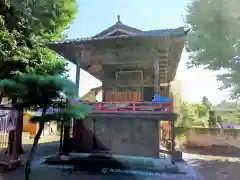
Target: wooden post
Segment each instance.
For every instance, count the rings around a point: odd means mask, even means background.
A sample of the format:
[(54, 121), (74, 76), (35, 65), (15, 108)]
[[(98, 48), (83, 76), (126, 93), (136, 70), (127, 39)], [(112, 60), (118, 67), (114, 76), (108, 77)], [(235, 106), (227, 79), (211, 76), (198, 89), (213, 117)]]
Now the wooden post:
[(170, 128), (171, 136), (171, 151), (175, 151), (175, 120), (173, 119), (170, 120), (171, 130)]
[(77, 82), (75, 82), (77, 87), (77, 96), (79, 96), (80, 81), (80, 65), (81, 61), (83, 58), (83, 52), (84, 54), (83, 49), (84, 48), (82, 44), (80, 48), (80, 53), (78, 48), (78, 51), (77, 49), (76, 56), (76, 75), (75, 79), (76, 77), (75, 81)]
[(157, 58), (154, 62), (154, 92), (157, 94), (159, 94), (160, 85), (159, 84), (159, 61)]
[(60, 143), (59, 152), (59, 156), (61, 156), (63, 152), (63, 134), (64, 126), (63, 122), (61, 122), (60, 131)]
[(79, 96), (79, 92), (80, 82), (80, 64), (77, 58), (76, 69), (76, 74), (75, 81), (77, 89), (77, 96)]
[[(63, 153), (64, 155), (68, 154), (68, 151), (70, 150), (67, 150), (66, 145), (68, 146), (70, 143), (70, 128), (72, 128), (72, 132), (74, 132), (75, 119), (71, 119), (69, 123), (67, 124), (65, 123), (63, 127), (64, 136), (63, 139)], [(80, 57), (78, 51), (77, 53), (76, 51), (76, 75), (75, 80), (77, 92), (77, 97), (79, 97), (80, 83), (80, 62), (82, 58), (81, 57), (82, 57), (82, 53), (81, 52)]]
[(72, 146), (70, 142), (70, 123), (68, 122), (67, 121), (64, 125), (64, 132), (63, 139), (64, 143), (63, 148), (63, 155), (68, 156), (69, 152), (73, 149), (71, 149)]

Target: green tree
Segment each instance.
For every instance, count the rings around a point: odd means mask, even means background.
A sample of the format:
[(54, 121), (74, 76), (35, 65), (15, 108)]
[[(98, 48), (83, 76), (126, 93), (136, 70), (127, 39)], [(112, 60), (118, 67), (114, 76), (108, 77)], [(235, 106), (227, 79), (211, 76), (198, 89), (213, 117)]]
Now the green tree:
[(224, 85), (221, 89), (227, 88), (231, 88), (233, 93), (233, 97), (238, 96), (240, 88), (240, 60), (239, 56), (240, 50), (239, 41), (240, 35), (239, 31), (240, 25), (240, 12), (238, 7), (240, 6), (240, 1), (236, 0), (192, 0), (190, 4), (187, 7), (186, 23), (190, 26), (191, 32), (188, 34), (186, 48), (190, 55), (190, 61), (188, 64), (189, 67), (195, 67), (202, 66), (207, 69), (216, 71), (217, 70), (221, 70), (224, 68), (229, 71), (222, 72), (218, 76), (218, 80), (222, 81)]
[(239, 123), (240, 123), (240, 113), (236, 111), (232, 111), (234, 112), (228, 112), (222, 113), (222, 121), (226, 122)]
[(0, 45), (0, 79), (10, 78), (16, 74), (35, 71), (48, 74), (65, 73), (66, 70), (64, 60), (56, 55), (56, 53), (45, 47), (44, 42), (59, 38), (63, 36), (63, 31), (67, 28), (74, 18), (76, 14), (76, 0), (45, 0), (41, 1), (35, 0), (25, 0), (21, 1), (15, 0), (5, 0), (0, 2)]
[[(47, 48), (43, 43), (52, 39), (63, 37), (63, 31), (67, 28), (74, 18), (76, 14), (76, 0), (26, 0), (1, 0), (0, 3), (0, 79), (8, 79), (20, 74), (25, 73), (34, 72), (41, 75), (54, 75), (58, 74), (66, 76), (67, 68), (63, 58), (57, 56), (56, 53)], [(12, 101), (16, 102), (16, 97), (11, 97)], [(0, 101), (4, 95), (0, 92)], [(21, 136), (19, 140), (21, 145)], [(21, 146), (19, 151), (22, 152)]]
[(209, 111), (207, 107), (203, 104), (197, 104), (195, 105), (196, 109), (196, 113), (200, 119), (201, 118), (208, 116), (208, 111)]
[(180, 85), (180, 81), (174, 80), (175, 81), (171, 82), (171, 87), (170, 85), (171, 89), (170, 89), (173, 99), (173, 108), (175, 113), (179, 114), (180, 112), (180, 107), (182, 102), (182, 98)]
[(77, 13), (77, 5), (76, 0), (23, 0), (20, 2), (17, 0), (6, 0), (19, 11), (23, 13), (27, 21), (29, 26), (34, 32), (34, 34), (46, 40), (58, 39), (64, 37), (63, 31), (70, 25)]
[(209, 110), (205, 105), (201, 104), (194, 104), (195, 109), (197, 118), (194, 122), (194, 125), (197, 126), (204, 126), (206, 125), (209, 118)]
[[(10, 97), (17, 96), (17, 101), (12, 105), (16, 108), (26, 108), (33, 107), (42, 109), (42, 116), (38, 117), (37, 115), (30, 120), (39, 123), (39, 128), (34, 140), (29, 156), (26, 163), (25, 174), (25, 179), (29, 180), (30, 171), (31, 163), (33, 159), (37, 146), (40, 137), (44, 128), (45, 121), (46, 122), (54, 120), (59, 121), (69, 121), (70, 118), (75, 118), (77, 119), (82, 118), (88, 113), (90, 109), (87, 105), (72, 103), (68, 100), (75, 98), (76, 96), (76, 88), (74, 84), (68, 80), (64, 78), (57, 76), (41, 76), (33, 74), (24, 74), (8, 80), (2, 80), (0, 83), (0, 87), (3, 92), (7, 92), (5, 94)], [(49, 107), (54, 107), (62, 110), (55, 113), (47, 114), (46, 112)], [(60, 100), (64, 99), (65, 101)]]
[(206, 113), (208, 120), (208, 125), (211, 126), (211, 127), (216, 125), (216, 121), (215, 116), (212, 112), (212, 105), (211, 103), (205, 95), (202, 99), (202, 103), (201, 101), (202, 105), (206, 108)]
[(183, 102), (182, 104), (181, 102), (180, 111), (180, 117), (178, 121), (177, 122), (177, 126), (188, 127), (192, 126), (197, 119), (197, 116), (195, 107), (193, 105), (189, 104)]
[(177, 124), (177, 126), (187, 127), (196, 126), (203, 126), (207, 123), (208, 119), (208, 110), (206, 106), (201, 104), (187, 104), (189, 103), (182, 102), (180, 107), (179, 116), (179, 117), (176, 124)]
[(202, 99), (201, 103), (209, 110), (212, 108), (212, 105), (208, 98), (205, 96), (203, 96)]

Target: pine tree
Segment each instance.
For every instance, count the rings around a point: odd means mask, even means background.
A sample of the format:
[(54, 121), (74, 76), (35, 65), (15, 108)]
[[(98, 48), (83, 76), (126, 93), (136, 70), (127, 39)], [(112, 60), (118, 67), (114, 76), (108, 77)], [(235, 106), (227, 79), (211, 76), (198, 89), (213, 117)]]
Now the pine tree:
[(212, 105), (208, 98), (205, 96), (203, 96), (202, 99), (202, 104), (205, 105), (205, 106), (209, 111), (212, 107)]
[[(89, 106), (81, 104), (75, 104), (70, 102), (71, 99), (76, 97), (76, 88), (74, 84), (70, 81), (66, 79), (59, 76), (42, 76), (34, 74), (21, 74), (23, 75), (16, 76), (11, 79), (5, 80), (0, 81), (0, 88), (4, 95), (10, 97), (17, 96), (17, 100), (13, 106), (20, 109), (27, 108), (42, 108), (42, 113), (41, 117), (37, 116), (31, 118), (31, 121), (39, 123), (39, 128), (34, 140), (29, 156), (26, 163), (25, 174), (25, 179), (29, 180), (29, 176), (31, 171), (31, 163), (33, 159), (38, 143), (40, 137), (44, 128), (44, 123), (50, 121), (54, 120), (59, 121), (68, 121), (72, 118), (79, 119), (84, 117), (90, 110)], [(50, 114), (46, 112), (49, 107), (54, 107), (59, 109), (61, 111)]]

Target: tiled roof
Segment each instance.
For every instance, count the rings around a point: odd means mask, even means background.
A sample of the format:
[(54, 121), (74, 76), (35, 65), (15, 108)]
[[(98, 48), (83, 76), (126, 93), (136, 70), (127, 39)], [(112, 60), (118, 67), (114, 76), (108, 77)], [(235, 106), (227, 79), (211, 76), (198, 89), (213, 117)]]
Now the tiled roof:
[(161, 29), (145, 31), (142, 31), (134, 35), (121, 35), (117, 36), (103, 37), (94, 37), (81, 38), (69, 39), (64, 39), (51, 41), (45, 44), (59, 44), (82, 43), (89, 41), (99, 40), (106, 39), (111, 39), (122, 38), (133, 37), (150, 36), (165, 36), (169, 35), (184, 36), (186, 35), (186, 32), (183, 27), (179, 27), (181, 28), (171, 29)]
[(142, 32), (142, 30), (135, 28), (129, 26), (124, 24), (121, 22), (117, 22), (117, 23), (103, 31), (99, 33), (92, 37), (96, 38), (101, 37), (103, 35), (116, 29), (122, 29), (126, 31), (134, 33), (138, 33)]
[(102, 90), (102, 86), (98, 86), (98, 87), (93, 88), (89, 91), (94, 91), (98, 92), (98, 91)]

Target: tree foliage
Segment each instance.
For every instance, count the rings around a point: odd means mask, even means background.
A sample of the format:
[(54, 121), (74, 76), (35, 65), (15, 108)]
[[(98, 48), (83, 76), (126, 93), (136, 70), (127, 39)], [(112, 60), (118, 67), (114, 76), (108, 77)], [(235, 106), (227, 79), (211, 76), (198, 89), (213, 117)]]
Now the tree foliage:
[(214, 106), (214, 110), (215, 110), (217, 115), (220, 116), (221, 116), (221, 120), (224, 122), (240, 123), (240, 114), (239, 110), (237, 106), (237, 102), (233, 101), (229, 101), (229, 102), (225, 100), (218, 104), (219, 105)]
[(221, 114), (222, 118), (221, 118), (223, 122), (229, 122), (236, 123), (240, 123), (240, 112), (236, 111), (232, 111), (234, 112), (226, 112)]
[[(21, 74), (23, 75), (16, 76), (11, 79), (6, 79), (1, 81), (0, 84), (1, 89), (4, 93), (5, 95), (9, 97), (13, 96), (17, 96), (19, 101), (15, 104), (13, 105), (17, 106), (32, 106), (36, 105), (40, 107), (44, 105), (42, 104), (47, 104), (47, 106), (52, 105), (53, 101), (54, 98), (58, 98), (60, 90), (61, 91), (71, 97), (74, 97), (75, 92), (74, 84), (69, 81), (69, 80), (62, 78), (59, 76), (52, 76), (48, 75), (41, 76), (34, 74)], [(22, 102), (26, 103), (22, 105), (21, 104)]]
[(7, 1), (11, 1), (13, 6), (23, 13), (27, 19), (27, 21), (29, 25), (36, 35), (41, 37), (41, 39), (48, 40), (56, 39), (64, 37), (63, 36), (63, 31), (69, 26), (76, 14), (77, 5), (75, 0), (24, 0), (20, 2), (17, 0), (9, 0)]
[(182, 99), (180, 83), (182, 82), (175, 80), (172, 82), (171, 83), (171, 87), (170, 85), (171, 89), (170, 89), (173, 99), (173, 109), (175, 113), (179, 114), (180, 110), (180, 107), (183, 100)]
[(205, 105), (201, 104), (191, 104), (184, 102), (182, 102), (180, 106), (180, 110), (178, 114), (179, 116), (178, 120), (177, 121), (177, 126), (187, 127), (196, 126), (206, 126), (208, 122), (209, 116), (209, 111), (207, 107)]
[[(183, 101), (181, 94), (180, 81), (176, 81), (178, 80), (171, 82), (171, 93), (173, 97), (173, 101), (174, 111), (176, 113), (179, 115), (176, 125), (179, 126), (185, 127), (196, 126), (204, 126), (206, 123), (207, 125), (208, 115), (208, 109), (205, 105), (201, 104), (190, 104)], [(204, 100), (206, 100), (206, 105), (207, 103), (210, 107), (211, 104), (207, 98), (205, 96)]]
[(227, 70), (218, 75), (218, 80), (223, 81), (224, 86), (220, 88), (231, 88), (233, 91), (233, 97), (237, 96), (240, 91), (240, 80), (239, 82), (240, 74), (240, 35), (239, 31), (240, 27), (240, 12), (238, 7), (240, 6), (240, 1), (236, 0), (193, 0), (187, 7), (186, 23), (190, 25), (192, 31), (188, 34), (186, 48), (190, 55), (190, 60), (191, 60), (188, 64), (189, 67), (203, 66), (207, 69), (212, 70), (222, 70), (223, 68)]
[(212, 105), (208, 98), (205, 96), (203, 96), (202, 99), (202, 105), (206, 106), (204, 107), (208, 109), (206, 110), (210, 110), (212, 107)]
[(178, 122), (178, 126), (189, 127), (190, 127), (197, 118), (195, 111), (195, 109), (193, 108), (194, 107), (186, 103), (182, 103), (180, 109), (180, 118)]
[(63, 31), (69, 26), (76, 14), (76, 4), (75, 0), (25, 0), (21, 1), (15, 0), (1, 0), (0, 5), (0, 79), (9, 78), (15, 75), (27, 72), (38, 72), (41, 74), (64, 74), (66, 71), (65, 65), (63, 59), (57, 56), (55, 52), (53, 52), (46, 47), (45, 48), (44, 42), (53, 39), (63, 37)]

